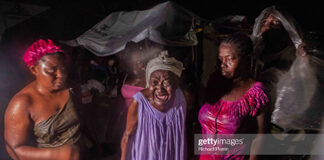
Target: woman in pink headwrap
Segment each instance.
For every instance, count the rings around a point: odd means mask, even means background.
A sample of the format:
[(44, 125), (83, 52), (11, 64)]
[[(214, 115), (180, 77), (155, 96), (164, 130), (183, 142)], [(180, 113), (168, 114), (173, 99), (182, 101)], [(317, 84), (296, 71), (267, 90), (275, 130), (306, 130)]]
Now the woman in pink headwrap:
[(31, 45), (26, 51), (24, 55), (24, 60), (30, 71), (35, 76), (35, 80), (30, 83), (21, 90), (12, 98), (6, 110), (5, 117), (5, 134), (6, 148), (9, 154), (12, 159), (30, 160), (41, 159), (62, 160), (79, 159), (80, 155), (78, 144), (81, 135), (79, 117), (76, 111), (69, 88), (66, 86), (67, 72), (66, 53), (57, 45), (53, 41), (40, 39)]
[[(202, 135), (214, 135), (217, 137), (230, 134), (263, 133), (265, 132), (264, 125), (264, 115), (262, 111), (269, 101), (268, 97), (265, 93), (264, 86), (259, 82), (254, 81), (249, 74), (251, 63), (250, 65), (253, 48), (251, 39), (247, 36), (242, 34), (234, 34), (224, 39), (220, 44), (219, 50), (220, 72), (213, 74), (209, 80), (207, 87), (207, 102), (201, 107), (198, 118), (202, 128)], [(256, 155), (243, 155), (243, 153), (250, 153), (249, 151), (256, 153), (259, 148), (262, 137), (257, 135), (255, 140), (254, 138), (251, 149), (247, 147), (250, 142), (245, 141), (243, 145), (234, 148), (228, 152), (223, 153), (219, 152), (215, 154), (208, 155), (203, 152), (201, 153), (200, 160), (214, 160), (233, 159), (237, 160), (248, 159), (255, 159)]]

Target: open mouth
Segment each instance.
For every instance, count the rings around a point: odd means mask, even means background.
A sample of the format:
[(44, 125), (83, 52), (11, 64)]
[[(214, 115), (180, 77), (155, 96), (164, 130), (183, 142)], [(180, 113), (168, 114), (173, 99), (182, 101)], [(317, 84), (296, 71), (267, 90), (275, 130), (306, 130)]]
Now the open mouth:
[(168, 97), (168, 95), (160, 95), (156, 94), (156, 96), (155, 96), (158, 101), (162, 101), (163, 102), (167, 101)]

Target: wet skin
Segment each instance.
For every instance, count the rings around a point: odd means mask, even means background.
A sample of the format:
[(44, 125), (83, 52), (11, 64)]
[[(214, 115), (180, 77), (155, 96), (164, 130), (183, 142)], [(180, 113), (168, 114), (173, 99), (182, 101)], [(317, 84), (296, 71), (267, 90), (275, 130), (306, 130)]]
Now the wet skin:
[(66, 80), (67, 76), (66, 67), (66, 63), (64, 59), (56, 54), (52, 55), (49, 54), (44, 56), (35, 64), (29, 67), (29, 69), (36, 79), (25, 87), (14, 96), (8, 106), (5, 115), (5, 134), (6, 148), (11, 158), (16, 159), (58, 159), (62, 160), (69, 159), (79, 159), (79, 154), (78, 147), (73, 145), (65, 145), (53, 148), (38, 148), (33, 145), (34, 141), (32, 137), (33, 132), (32, 130), (34, 126), (48, 118), (59, 110), (63, 108), (69, 97), (69, 91), (66, 86)]
[[(222, 76), (224, 76), (231, 86), (226, 86), (230, 90), (222, 94), (220, 99), (229, 102), (234, 102), (238, 100), (252, 87), (255, 82), (252, 78), (244, 78), (248, 71), (247, 62), (248, 58), (244, 57), (240, 57), (238, 50), (234, 44), (228, 43), (221, 43), (219, 47), (219, 57), (221, 72)], [(261, 113), (256, 117), (258, 126), (257, 133), (265, 133), (264, 124), (264, 113)], [(262, 143), (262, 137), (258, 134), (252, 143), (251, 151), (257, 151)], [(257, 158), (255, 155), (251, 155), (249, 159), (254, 160)], [(215, 84), (218, 85), (225, 85), (223, 84)]]
[(225, 78), (230, 79), (234, 77), (235, 73), (237, 70), (239, 62), (239, 57), (237, 53), (237, 51), (234, 45), (233, 44), (221, 43), (220, 47), (219, 48), (219, 55), (218, 57), (220, 62), (221, 68), (221, 73)]
[(271, 29), (280, 29), (282, 28), (282, 24), (278, 19), (271, 15), (269, 16), (268, 17), (263, 19), (261, 22), (261, 33), (263, 33), (268, 30)]
[(52, 92), (58, 91), (66, 86), (67, 73), (65, 61), (57, 55), (46, 55), (41, 58), (36, 66), (31, 66), (30, 69), (31, 71), (35, 76), (39, 84), (40, 85)]
[(144, 88), (146, 86), (145, 77), (145, 66), (143, 62), (142, 62), (138, 56), (139, 56), (139, 53), (134, 52), (130, 54), (129, 60), (129, 64), (131, 67), (130, 72), (129, 70), (129, 75), (128, 75), (126, 80), (125, 83), (131, 85), (140, 87)]
[(225, 94), (224, 92), (222, 97), (220, 98), (226, 101), (235, 101), (242, 97), (254, 83), (254, 80), (253, 80), (249, 78), (244, 78), (246, 75), (248, 71), (246, 64), (248, 64), (243, 60), (248, 60), (239, 56), (238, 50), (234, 44), (228, 43), (221, 43), (219, 49), (219, 58), (222, 77), (223, 76), (228, 80), (226, 80), (228, 84), (223, 84), (229, 89)]
[(67, 72), (66, 68), (67, 64), (60, 56), (56, 55), (45, 55), (38, 61), (36, 65), (29, 67), (30, 71), (34, 74), (36, 78), (35, 85), (36, 92), (34, 95), (40, 103), (44, 102), (45, 103), (47, 102), (48, 107), (44, 108), (41, 104), (35, 106), (35, 112), (31, 113), (32, 117), (36, 124), (46, 119), (51, 115), (52, 115), (62, 108), (63, 108), (69, 96), (68, 90), (66, 87)]
[[(175, 95), (175, 90), (177, 86), (177, 80), (176, 75), (169, 71), (162, 70), (158, 70), (156, 71), (155, 71), (151, 74), (149, 84), (149, 88), (145, 89), (141, 91), (143, 94), (149, 101), (152, 106), (161, 112), (166, 112), (171, 108), (174, 101)], [(124, 160), (126, 155), (126, 145), (127, 147), (128, 139), (129, 135), (133, 134), (136, 128), (138, 120), (138, 104), (134, 98), (128, 108), (126, 127), (125, 132), (124, 132), (121, 144), (121, 160)]]
[(162, 112), (166, 112), (169, 109), (173, 102), (175, 94), (175, 90), (176, 88), (174, 80), (175, 76), (172, 72), (163, 70), (157, 70), (152, 73), (150, 77), (149, 86), (148, 90), (144, 92), (146, 96), (152, 105), (157, 109)]

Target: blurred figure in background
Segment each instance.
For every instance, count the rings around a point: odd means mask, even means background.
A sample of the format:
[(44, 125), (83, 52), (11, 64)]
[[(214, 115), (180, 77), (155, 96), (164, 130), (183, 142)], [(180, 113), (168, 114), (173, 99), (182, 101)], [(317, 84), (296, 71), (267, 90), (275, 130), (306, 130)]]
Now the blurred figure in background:
[(119, 54), (121, 63), (123, 63), (121, 65), (125, 72), (125, 76), (123, 82), (121, 90), (121, 93), (125, 101), (126, 108), (127, 107), (128, 107), (133, 98), (132, 96), (139, 91), (143, 90), (146, 86), (145, 75), (146, 64), (147, 64), (149, 60), (156, 57), (158, 53), (162, 50), (162, 46), (160, 46), (152, 42), (145, 40), (141, 42), (136, 44), (134, 43), (130, 43), (127, 45), (125, 50)]

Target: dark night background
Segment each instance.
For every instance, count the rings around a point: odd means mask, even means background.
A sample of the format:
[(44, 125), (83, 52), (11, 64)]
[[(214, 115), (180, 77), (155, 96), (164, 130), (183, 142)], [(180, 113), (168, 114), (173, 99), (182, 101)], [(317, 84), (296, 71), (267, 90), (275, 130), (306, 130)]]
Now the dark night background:
[[(59, 40), (71, 40), (82, 34), (111, 13), (115, 11), (127, 11), (148, 9), (160, 3), (165, 2), (165, 0), (104, 0), (78, 1), (56, 0), (49, 1), (41, 0), (13, 0), (12, 2), (16, 2), (50, 7), (48, 10), (12, 27), (7, 28), (2, 37), (1, 46), (8, 48), (14, 48), (18, 45), (26, 45), (32, 41), (38, 39), (38, 35), (46, 35)], [(221, 16), (234, 15), (242, 15), (247, 16), (249, 22), (252, 26), (255, 19), (263, 9), (272, 5), (278, 6), (287, 11), (298, 23), (303, 31), (312, 31), (317, 33), (323, 39), (324, 28), (323, 23), (324, 7), (317, 1), (309, 0), (305, 1), (261, 0), (215, 0), (211, 1), (201, 0), (190, 1), (186, 0), (173, 0), (173, 1), (194, 13), (204, 19), (211, 20)], [(3, 144), (3, 125), (1, 122), (0, 127), (0, 159), (8, 159)], [(18, 90), (22, 88), (22, 85), (9, 84), (5, 84), (13, 87), (12, 91), (8, 91), (7, 95), (12, 95)], [(0, 116), (3, 120), (3, 112), (8, 102), (0, 102)], [(18, 73), (15, 75), (23, 76), (27, 76), (27, 73)], [(13, 52), (21, 51), (17, 49)], [(20, 46), (20, 49), (26, 47)], [(17, 54), (17, 56), (22, 54)]]
[[(27, 21), (8, 30), (17, 33), (27, 30), (48, 34), (54, 38), (63, 39), (73, 39), (84, 32), (112, 12), (122, 10), (126, 11), (147, 9), (155, 5), (165, 1), (166, 0), (114, 0), (116, 1), (108, 0), (74, 1), (55, 0), (51, 1), (37, 0), (16, 0), (13, 2), (17, 2), (33, 4), (50, 7), (50, 9), (38, 15)], [(240, 0), (216, 0), (212, 1), (200, 0), (196, 1), (178, 0), (173, 1), (191, 11), (204, 19), (211, 20), (221, 16), (232, 15), (246, 15), (251, 25), (253, 25), (255, 19), (264, 8), (272, 5), (276, 5), (287, 11), (297, 22), (303, 30), (323, 32), (324, 28), (322, 20), (323, 20), (324, 10), (322, 6), (319, 2), (313, 0), (303, 1), (265, 0), (252, 0), (248, 1)]]

